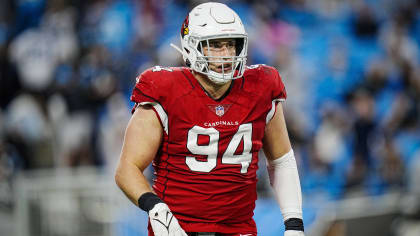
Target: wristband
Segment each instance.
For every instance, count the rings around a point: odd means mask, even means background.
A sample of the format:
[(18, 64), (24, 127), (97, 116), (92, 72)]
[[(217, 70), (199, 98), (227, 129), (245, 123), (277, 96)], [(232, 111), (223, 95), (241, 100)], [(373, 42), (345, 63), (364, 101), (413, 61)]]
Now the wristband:
[(163, 203), (163, 201), (155, 194), (151, 192), (148, 192), (141, 195), (138, 200), (138, 207), (147, 212), (149, 212), (156, 204), (160, 203)]
[(290, 218), (284, 222), (285, 226), (285, 230), (289, 230), (304, 231), (304, 227), (302, 219), (296, 218)]

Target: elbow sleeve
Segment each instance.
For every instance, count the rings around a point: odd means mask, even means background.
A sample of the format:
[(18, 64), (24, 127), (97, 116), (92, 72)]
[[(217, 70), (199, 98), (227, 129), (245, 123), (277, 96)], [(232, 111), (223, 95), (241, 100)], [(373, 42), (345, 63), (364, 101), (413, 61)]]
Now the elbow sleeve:
[(268, 161), (267, 166), (271, 185), (274, 191), (282, 213), (283, 215), (284, 221), (291, 218), (298, 218), (302, 219), (302, 196), (300, 182), (296, 162), (292, 148), (290, 151), (281, 157), (271, 161)]

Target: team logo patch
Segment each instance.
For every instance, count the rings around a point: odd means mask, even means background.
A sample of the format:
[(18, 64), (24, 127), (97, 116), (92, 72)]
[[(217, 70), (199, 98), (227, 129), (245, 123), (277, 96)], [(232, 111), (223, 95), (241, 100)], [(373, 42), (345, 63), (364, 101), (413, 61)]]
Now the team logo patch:
[(222, 117), (229, 109), (231, 105), (232, 104), (221, 104), (219, 105), (208, 105), (209, 109), (214, 112), (217, 116)]

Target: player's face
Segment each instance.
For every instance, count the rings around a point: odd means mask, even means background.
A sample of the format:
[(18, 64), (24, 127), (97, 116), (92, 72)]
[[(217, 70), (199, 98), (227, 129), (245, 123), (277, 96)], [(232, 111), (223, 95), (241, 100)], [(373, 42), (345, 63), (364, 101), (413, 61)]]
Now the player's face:
[(213, 57), (209, 59), (209, 69), (218, 73), (228, 73), (233, 70), (232, 59), (233, 56), (236, 56), (236, 39), (214, 39), (209, 41), (208, 45), (206, 44), (203, 45), (203, 52), (204, 56), (209, 56)]

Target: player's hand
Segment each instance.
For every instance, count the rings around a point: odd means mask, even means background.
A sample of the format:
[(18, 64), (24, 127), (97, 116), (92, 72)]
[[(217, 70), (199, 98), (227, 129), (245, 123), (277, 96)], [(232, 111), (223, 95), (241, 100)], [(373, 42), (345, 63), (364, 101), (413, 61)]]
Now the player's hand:
[(178, 222), (178, 221), (172, 213), (169, 208), (165, 203), (157, 203), (149, 212), (149, 216), (151, 225), (155, 236), (188, 236), (185, 232), (181, 227)]
[(304, 232), (303, 231), (291, 230), (286, 230), (284, 234), (284, 236), (304, 236)]

